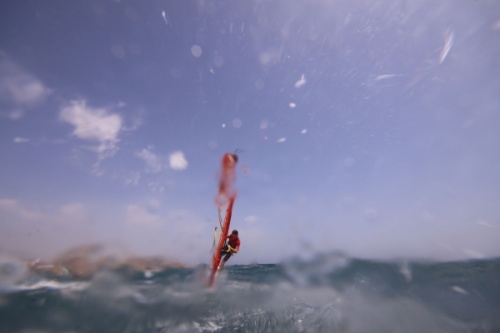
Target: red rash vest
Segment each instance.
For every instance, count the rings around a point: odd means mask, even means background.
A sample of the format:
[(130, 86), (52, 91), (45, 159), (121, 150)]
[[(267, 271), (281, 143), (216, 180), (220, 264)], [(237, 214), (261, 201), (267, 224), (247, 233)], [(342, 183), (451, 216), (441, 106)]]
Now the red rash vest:
[(228, 236), (228, 244), (233, 248), (238, 248), (240, 245), (240, 241), (238, 236), (233, 234), (232, 234)]

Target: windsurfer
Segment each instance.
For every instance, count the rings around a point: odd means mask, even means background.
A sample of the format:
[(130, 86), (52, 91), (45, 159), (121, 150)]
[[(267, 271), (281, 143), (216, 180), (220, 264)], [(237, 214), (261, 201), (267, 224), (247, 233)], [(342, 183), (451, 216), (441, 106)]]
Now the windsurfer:
[(221, 257), (223, 257), (218, 269), (222, 270), (224, 266), (231, 256), (239, 251), (240, 243), (240, 241), (237, 230), (233, 230), (231, 234), (227, 237), (227, 241), (223, 248), (222, 249), (221, 253)]

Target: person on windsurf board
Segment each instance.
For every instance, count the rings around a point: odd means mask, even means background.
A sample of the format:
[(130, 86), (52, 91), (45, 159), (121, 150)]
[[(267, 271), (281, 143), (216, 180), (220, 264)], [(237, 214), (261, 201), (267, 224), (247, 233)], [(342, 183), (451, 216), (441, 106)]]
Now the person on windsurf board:
[(240, 245), (240, 241), (237, 230), (233, 230), (231, 234), (227, 237), (227, 241), (222, 250), (220, 254), (220, 255), (222, 259), (219, 265), (218, 270), (221, 271), (226, 263), (232, 255), (237, 253), (239, 251)]
[[(236, 197), (236, 191), (233, 187), (236, 177), (236, 165), (238, 161), (238, 156), (234, 153), (227, 153), (223, 155), (221, 162), (221, 168), (219, 176), (219, 182), (218, 191), (215, 200), (219, 213), (220, 235), (219, 240), (214, 243), (215, 247), (213, 253), (211, 270), (208, 283), (209, 286), (214, 286), (217, 273), (222, 269), (229, 258), (234, 254), (238, 252), (240, 242), (237, 233), (229, 235), (229, 231), (233, 207)], [(224, 217), (220, 215), (225, 211)]]

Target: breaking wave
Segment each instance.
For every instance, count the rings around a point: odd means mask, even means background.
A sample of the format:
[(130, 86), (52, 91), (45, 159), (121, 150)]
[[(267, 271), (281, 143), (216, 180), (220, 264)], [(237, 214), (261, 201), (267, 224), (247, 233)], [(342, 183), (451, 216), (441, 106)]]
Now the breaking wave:
[(207, 267), (183, 268), (170, 268), (160, 271), (101, 270), (87, 278), (79, 278), (32, 273), (16, 261), (0, 260), (0, 332), (279, 332), (500, 332), (500, 260), (447, 263), (379, 262), (351, 259), (337, 254), (317, 256), (309, 260), (292, 259), (281, 264), (229, 266), (218, 278), (216, 288), (206, 288)]

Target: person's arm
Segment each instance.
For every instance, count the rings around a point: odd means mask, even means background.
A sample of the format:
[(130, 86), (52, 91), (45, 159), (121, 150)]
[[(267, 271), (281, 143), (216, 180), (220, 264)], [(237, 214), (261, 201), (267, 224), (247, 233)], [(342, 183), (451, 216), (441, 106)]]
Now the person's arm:
[(232, 247), (228, 244), (227, 244), (229, 251), (233, 253), (237, 253), (239, 250), (239, 245), (234, 248)]

